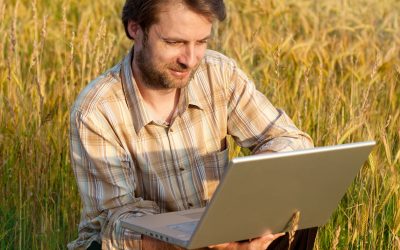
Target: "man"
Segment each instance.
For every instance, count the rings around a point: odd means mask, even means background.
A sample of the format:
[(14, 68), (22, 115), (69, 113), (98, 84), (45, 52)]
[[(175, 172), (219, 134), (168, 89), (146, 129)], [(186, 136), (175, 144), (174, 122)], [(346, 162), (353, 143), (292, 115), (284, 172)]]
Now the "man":
[[(123, 10), (122, 18), (127, 36), (134, 40), (134, 46), (129, 54), (119, 63), (88, 85), (78, 98), (71, 112), (71, 159), (83, 203), (82, 219), (79, 228), (79, 238), (67, 246), (71, 249), (95, 249), (101, 247), (105, 249), (179, 249), (174, 246), (143, 236), (121, 227), (120, 222), (122, 218), (205, 206), (210, 199), (221, 177), (228, 160), (226, 137), (230, 134), (240, 146), (250, 148), (253, 153), (295, 150), (313, 146), (310, 137), (297, 129), (285, 113), (274, 108), (232, 60), (214, 51), (207, 50), (207, 43), (211, 35), (212, 23), (217, 19), (221, 21), (225, 18), (225, 7), (222, 0), (127, 0)], [(244, 242), (234, 242), (209, 247), (217, 249), (265, 249), (282, 234), (264, 236)], [(315, 229), (312, 234), (305, 234), (309, 238), (308, 247), (312, 246), (315, 236)]]

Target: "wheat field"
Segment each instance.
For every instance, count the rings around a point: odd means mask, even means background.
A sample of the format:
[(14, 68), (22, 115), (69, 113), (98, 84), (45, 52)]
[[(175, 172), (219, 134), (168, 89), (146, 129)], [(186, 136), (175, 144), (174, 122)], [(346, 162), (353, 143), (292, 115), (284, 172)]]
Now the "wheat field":
[[(400, 249), (400, 52), (400, 0), (227, 0), (228, 19), (216, 25), (210, 47), (233, 57), (274, 105), (285, 110), (299, 127), (310, 134), (317, 146), (331, 145), (364, 140), (377, 140), (377, 145), (327, 224), (319, 229), (315, 249)], [(0, 0), (0, 224), (0, 249), (65, 249), (67, 243), (76, 237), (81, 205), (69, 159), (68, 127), (69, 109), (80, 90), (93, 78), (119, 61), (132, 45), (125, 35), (119, 18), (123, 0), (88, 1), (84, 0)], [(232, 145), (231, 155), (246, 154), (245, 150)]]

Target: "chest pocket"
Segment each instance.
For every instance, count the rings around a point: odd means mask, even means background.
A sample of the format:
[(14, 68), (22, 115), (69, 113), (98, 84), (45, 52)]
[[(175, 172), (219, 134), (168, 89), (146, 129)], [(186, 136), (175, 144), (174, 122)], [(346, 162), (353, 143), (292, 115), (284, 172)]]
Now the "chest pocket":
[(201, 156), (202, 161), (204, 168), (205, 180), (203, 180), (204, 200), (210, 200), (218, 185), (228, 164), (228, 149), (218, 152), (216, 152)]

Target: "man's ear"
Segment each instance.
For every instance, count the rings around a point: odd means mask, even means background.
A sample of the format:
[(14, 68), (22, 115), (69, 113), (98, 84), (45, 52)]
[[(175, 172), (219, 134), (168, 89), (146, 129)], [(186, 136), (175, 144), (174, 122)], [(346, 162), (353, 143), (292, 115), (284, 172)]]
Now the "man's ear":
[(140, 34), (141, 28), (139, 24), (135, 22), (130, 20), (129, 22), (128, 20), (128, 24), (127, 29), (130, 36), (131, 37), (135, 40), (137, 39), (139, 32)]

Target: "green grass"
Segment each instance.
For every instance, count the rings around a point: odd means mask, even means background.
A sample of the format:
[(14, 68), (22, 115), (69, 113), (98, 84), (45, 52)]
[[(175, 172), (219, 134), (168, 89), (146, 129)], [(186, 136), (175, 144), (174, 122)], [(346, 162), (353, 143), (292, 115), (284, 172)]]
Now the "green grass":
[[(328, 223), (318, 231), (316, 249), (400, 249), (400, 59), (400, 2), (395, 0), (330, 0), (322, 1), (300, 0), (229, 0), (228, 5), (228, 19), (217, 26), (210, 47), (235, 58), (242, 69), (253, 78), (257, 86), (277, 106), (283, 108), (300, 128), (308, 132), (318, 146), (373, 139), (377, 141), (377, 146)], [(119, 14), (123, 1), (47, 0), (0, 0), (0, 100), (0, 249), (65, 249), (66, 243), (76, 238), (81, 204), (69, 160), (68, 125), (69, 108), (79, 92), (90, 80), (117, 62), (131, 48), (131, 42), (125, 37)], [(238, 154), (241, 149), (235, 148), (233, 154)]]

